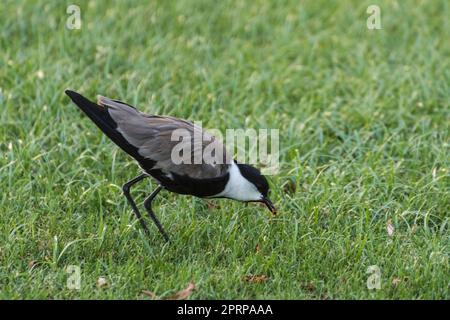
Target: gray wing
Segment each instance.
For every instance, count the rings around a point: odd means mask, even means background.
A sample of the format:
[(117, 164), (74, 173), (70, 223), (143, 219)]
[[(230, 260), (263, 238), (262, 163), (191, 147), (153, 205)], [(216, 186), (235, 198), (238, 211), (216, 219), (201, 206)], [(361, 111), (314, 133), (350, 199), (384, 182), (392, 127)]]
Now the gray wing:
[[(212, 135), (189, 121), (168, 116), (146, 115), (133, 107), (122, 102), (104, 97), (98, 95), (97, 103), (108, 108), (108, 112), (117, 125), (117, 129), (128, 142), (137, 148), (140, 155), (146, 158), (156, 161), (154, 169), (160, 169), (167, 174), (173, 173), (199, 179), (220, 177), (227, 173), (232, 158), (222, 143)], [(206, 161), (202, 156), (204, 153), (213, 157), (206, 157)], [(190, 154), (184, 154), (183, 151), (190, 151)], [(180, 163), (181, 156), (185, 161)]]

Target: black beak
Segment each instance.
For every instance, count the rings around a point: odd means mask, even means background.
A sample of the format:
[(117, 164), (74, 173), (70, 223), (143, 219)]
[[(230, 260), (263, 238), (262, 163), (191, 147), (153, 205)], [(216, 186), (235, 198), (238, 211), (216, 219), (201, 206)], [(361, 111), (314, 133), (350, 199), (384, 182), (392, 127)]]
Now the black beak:
[(262, 202), (265, 204), (272, 213), (274, 215), (278, 214), (277, 213), (277, 211), (275, 207), (271, 201), (267, 198), (263, 198)]

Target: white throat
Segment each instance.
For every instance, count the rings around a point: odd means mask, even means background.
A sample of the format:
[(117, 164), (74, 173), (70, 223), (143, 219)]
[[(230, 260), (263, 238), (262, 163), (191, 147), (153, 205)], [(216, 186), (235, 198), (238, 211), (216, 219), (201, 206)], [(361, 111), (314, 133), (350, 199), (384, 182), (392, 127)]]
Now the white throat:
[(241, 201), (256, 201), (262, 199), (262, 195), (257, 189), (254, 184), (247, 180), (241, 173), (238, 167), (234, 161), (233, 161), (230, 166), (228, 173), (229, 173), (229, 179), (223, 191), (215, 196), (216, 197), (222, 196), (225, 197)]

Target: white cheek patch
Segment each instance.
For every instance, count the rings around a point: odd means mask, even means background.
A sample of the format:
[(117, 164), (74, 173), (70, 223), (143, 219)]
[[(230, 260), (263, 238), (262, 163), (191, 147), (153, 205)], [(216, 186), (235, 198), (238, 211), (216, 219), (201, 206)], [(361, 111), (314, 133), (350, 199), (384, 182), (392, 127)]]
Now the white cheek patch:
[(222, 196), (230, 198), (241, 201), (257, 201), (262, 199), (262, 195), (253, 184), (243, 177), (239, 170), (238, 166), (233, 162), (230, 167), (229, 174), (230, 175), (229, 180), (223, 191), (215, 196)]

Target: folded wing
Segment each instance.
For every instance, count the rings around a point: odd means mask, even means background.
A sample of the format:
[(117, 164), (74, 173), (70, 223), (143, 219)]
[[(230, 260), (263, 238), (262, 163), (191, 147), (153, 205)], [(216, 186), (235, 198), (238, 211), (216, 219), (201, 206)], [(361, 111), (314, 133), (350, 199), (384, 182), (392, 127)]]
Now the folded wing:
[[(136, 148), (140, 156), (156, 162), (152, 169), (159, 169), (167, 174), (175, 174), (197, 179), (204, 179), (220, 177), (226, 174), (232, 158), (222, 143), (213, 136), (201, 128), (188, 121), (168, 116), (147, 115), (125, 103), (104, 97), (98, 96), (97, 104), (107, 108), (109, 114), (116, 124), (116, 129), (128, 143)], [(181, 158), (188, 161), (180, 163)], [(182, 152), (187, 150), (188, 156)]]

